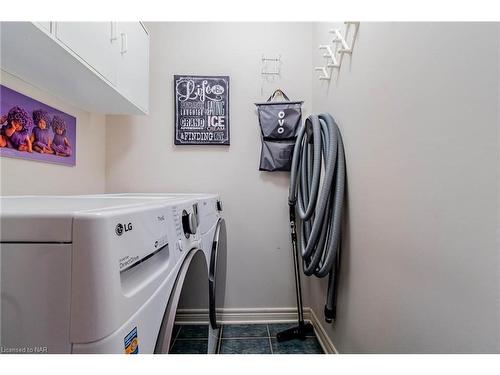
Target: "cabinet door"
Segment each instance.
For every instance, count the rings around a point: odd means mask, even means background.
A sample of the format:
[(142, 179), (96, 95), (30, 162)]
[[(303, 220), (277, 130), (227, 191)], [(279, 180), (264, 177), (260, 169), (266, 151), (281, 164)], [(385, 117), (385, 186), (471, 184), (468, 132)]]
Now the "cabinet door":
[(118, 45), (115, 33), (114, 23), (110, 22), (57, 22), (56, 27), (56, 38), (70, 49), (108, 81), (115, 86), (117, 81), (116, 65), (119, 53), (117, 53)]
[(148, 111), (149, 103), (149, 36), (140, 22), (121, 22), (117, 24), (117, 31), (118, 41), (120, 45), (119, 62), (117, 65), (118, 69), (118, 90), (131, 101), (146, 112)]

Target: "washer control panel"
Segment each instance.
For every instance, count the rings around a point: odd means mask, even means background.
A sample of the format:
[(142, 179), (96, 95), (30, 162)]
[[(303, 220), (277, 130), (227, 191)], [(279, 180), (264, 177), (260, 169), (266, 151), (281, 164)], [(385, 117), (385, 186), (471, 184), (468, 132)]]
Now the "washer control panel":
[(184, 234), (188, 239), (192, 234), (196, 234), (198, 223), (197, 215), (193, 212), (189, 213), (185, 210), (183, 210), (182, 215), (182, 225)]
[(198, 228), (199, 223), (198, 214), (198, 209), (197, 204), (172, 207), (175, 229), (176, 230), (177, 242), (176, 246), (177, 250), (182, 251), (188, 250), (195, 246), (199, 239)]

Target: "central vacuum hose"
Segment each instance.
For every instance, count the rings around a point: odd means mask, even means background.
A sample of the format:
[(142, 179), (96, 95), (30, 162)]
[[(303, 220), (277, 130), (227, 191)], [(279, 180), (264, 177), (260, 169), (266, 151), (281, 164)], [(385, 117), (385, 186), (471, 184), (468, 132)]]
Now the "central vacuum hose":
[(299, 230), (300, 244), (300, 251), (303, 261), (303, 270), (306, 275), (313, 275), (322, 278), (328, 275), (329, 279), (325, 309), (325, 318), (328, 323), (335, 319), (336, 311), (336, 298), (339, 268), (340, 264), (341, 230), (342, 213), (346, 180), (346, 171), (344, 149), (340, 131), (331, 114), (310, 115), (299, 131), (294, 150), (291, 169), (291, 179), (289, 191), (289, 203), (291, 210), (291, 222), (294, 208), (300, 220)]

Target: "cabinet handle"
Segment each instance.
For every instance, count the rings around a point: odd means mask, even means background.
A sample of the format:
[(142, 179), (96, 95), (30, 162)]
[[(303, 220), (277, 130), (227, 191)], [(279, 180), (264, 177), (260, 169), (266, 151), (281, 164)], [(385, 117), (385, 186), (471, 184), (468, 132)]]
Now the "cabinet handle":
[(125, 33), (121, 33), (121, 42), (122, 40), (121, 53), (122, 55), (126, 53), (127, 51), (128, 46), (127, 39), (127, 34)]
[(112, 43), (114, 41), (117, 40), (116, 29), (116, 22), (111, 22), (111, 37), (110, 39)]

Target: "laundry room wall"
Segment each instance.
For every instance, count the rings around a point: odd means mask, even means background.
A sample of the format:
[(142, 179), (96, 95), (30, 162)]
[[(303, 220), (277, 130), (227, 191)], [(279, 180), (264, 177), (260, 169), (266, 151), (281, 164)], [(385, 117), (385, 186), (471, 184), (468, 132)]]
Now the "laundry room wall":
[[(151, 38), (150, 51), (150, 112), (148, 116), (107, 116), (106, 160), (107, 192), (217, 192), (221, 194), (228, 231), (228, 264), (226, 298), (226, 308), (280, 312), (295, 305), (292, 265), (289, 240), (287, 195), (289, 174), (281, 172), (275, 173), (259, 172), (260, 134), (254, 102), (264, 101), (277, 88), (281, 88), (292, 100), (304, 100), (304, 112), (309, 112), (311, 105), (311, 53), (312, 25), (308, 23), (147, 23)], [(230, 75), (230, 122), (231, 146), (174, 146), (173, 141), (173, 78), (174, 74), (213, 75)], [(275, 81), (263, 83), (260, 75), (262, 54), (273, 57), (282, 54), (281, 78)], [(202, 296), (207, 290), (197, 290)]]
[(2, 195), (35, 194), (78, 194), (101, 193), (105, 191), (105, 139), (106, 131), (105, 116), (87, 112), (69, 105), (62, 100), (4, 71), (0, 71), (0, 83), (27, 96), (70, 114), (76, 118), (77, 141), (76, 148), (76, 166), (72, 167), (4, 157), (0, 158), (1, 176), (0, 189)]
[[(315, 112), (330, 112), (337, 120), (345, 142), (348, 180), (347, 213), (338, 304), (337, 321), (331, 325), (322, 323), (337, 350), (342, 353), (500, 352), (500, 289), (498, 224), (499, 190), (499, 32), (497, 24), (489, 23), (361, 23), (352, 58), (346, 57), (339, 72), (330, 82), (313, 79), (313, 108)], [(316, 316), (322, 317), (327, 280), (308, 279), (305, 289)], [(312, 51), (315, 66), (325, 65), (317, 46), (331, 41), (330, 27), (345, 25), (317, 24), (314, 28)]]

